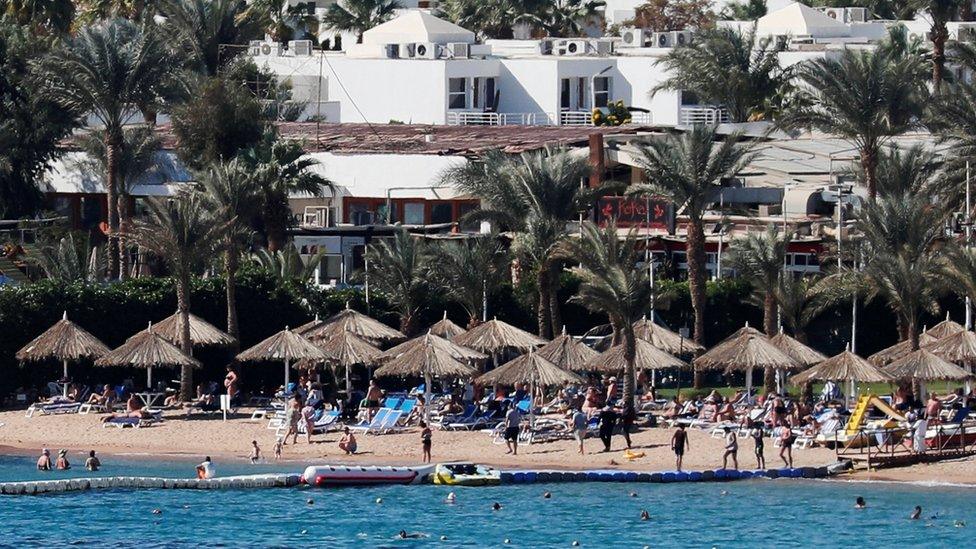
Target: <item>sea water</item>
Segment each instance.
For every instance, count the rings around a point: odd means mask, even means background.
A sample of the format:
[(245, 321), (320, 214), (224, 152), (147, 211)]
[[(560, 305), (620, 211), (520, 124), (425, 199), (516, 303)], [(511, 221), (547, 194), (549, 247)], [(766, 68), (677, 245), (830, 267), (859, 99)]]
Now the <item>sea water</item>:
[[(491, 547), (506, 546), (521, 547), (572, 547), (575, 540), (582, 547), (775, 547), (826, 546), (971, 547), (976, 531), (976, 489), (949, 486), (927, 487), (882, 483), (782, 480), (673, 484), (582, 483), (515, 485), (484, 488), (454, 488), (435, 486), (397, 486), (362, 488), (284, 488), (241, 490), (118, 490), (35, 496), (0, 496), (0, 546), (60, 546), (173, 547), (206, 546), (405, 547), (431, 544), (442, 547)], [(130, 475), (192, 477), (194, 463), (182, 461), (159, 462), (103, 456), (102, 476)], [(78, 457), (73, 471), (40, 473), (33, 469), (34, 458), (0, 456), (0, 481), (89, 476)], [(217, 464), (219, 475), (302, 470), (301, 464), (252, 465), (240, 460)], [(915, 504), (923, 506), (922, 520), (907, 520)], [(418, 539), (395, 539), (400, 530), (425, 536)], [(868, 509), (853, 509), (857, 495), (866, 498)], [(444, 500), (451, 490), (457, 494), (456, 504)], [(639, 517), (644, 508), (651, 514), (646, 522)], [(491, 510), (494, 502), (502, 504), (501, 510)]]

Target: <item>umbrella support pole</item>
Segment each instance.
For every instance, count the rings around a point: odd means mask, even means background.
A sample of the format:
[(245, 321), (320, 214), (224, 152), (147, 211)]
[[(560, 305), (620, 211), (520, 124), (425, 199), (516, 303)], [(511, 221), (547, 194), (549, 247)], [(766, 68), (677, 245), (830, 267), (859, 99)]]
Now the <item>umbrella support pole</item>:
[(424, 418), (425, 424), (429, 426), (429, 421), (431, 404), (431, 389), (432, 377), (429, 368), (426, 368), (424, 374), (425, 387), (424, 390)]
[(288, 390), (290, 373), (290, 368), (289, 359), (286, 358), (284, 362), (284, 391), (287, 395)]
[(752, 391), (752, 384), (753, 370), (751, 367), (746, 370), (745, 388), (746, 386), (746, 394), (751, 397)]
[(68, 361), (64, 359), (63, 364), (63, 378), (64, 382), (63, 387), (63, 396), (67, 398), (69, 390), (68, 375)]
[(147, 369), (147, 389), (148, 393), (153, 391), (152, 386), (152, 368), (150, 365)]

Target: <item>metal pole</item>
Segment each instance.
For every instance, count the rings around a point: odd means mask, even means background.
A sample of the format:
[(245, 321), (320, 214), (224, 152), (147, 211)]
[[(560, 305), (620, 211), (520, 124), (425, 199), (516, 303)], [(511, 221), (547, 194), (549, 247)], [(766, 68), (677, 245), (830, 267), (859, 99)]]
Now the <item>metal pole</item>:
[[(716, 280), (720, 280), (722, 277), (722, 257), (724, 237), (724, 224), (720, 216), (719, 225), (719, 238), (716, 262), (717, 266)], [(720, 208), (719, 210), (721, 216), (724, 211), (724, 193), (720, 191)]]
[(63, 381), (64, 379), (63, 388), (63, 396), (66, 397), (68, 396), (69, 383), (68, 380), (68, 360), (63, 360)]
[[(850, 342), (851, 352), (856, 354), (856, 344), (857, 322), (857, 310), (858, 300), (856, 290), (852, 295), (852, 317), (851, 338)], [(860, 250), (854, 260), (854, 269), (858, 271), (858, 258), (860, 255)]]
[(652, 255), (649, 264), (649, 281), (651, 292), (651, 300), (650, 321), (653, 323), (655, 320), (655, 299), (656, 295), (654, 290), (655, 282), (655, 271), (653, 257)]
[[(966, 161), (966, 166), (965, 205), (965, 246), (968, 251), (972, 235), (971, 216), (971, 199), (970, 176), (970, 162)], [(968, 332), (972, 327), (972, 309), (971, 298), (967, 295), (965, 299), (965, 328)]]
[(483, 278), (483, 286), (482, 313), (482, 321), (487, 323), (487, 309), (488, 305), (487, 290), (487, 283), (485, 278)]
[(370, 303), (369, 280), (369, 267), (368, 258), (364, 257), (364, 261), (365, 281), (364, 285), (366, 306), (367, 306), (367, 311), (369, 311)]
[(842, 266), (841, 243), (842, 239), (843, 207), (843, 189), (838, 186), (837, 217), (837, 265), (839, 270)]

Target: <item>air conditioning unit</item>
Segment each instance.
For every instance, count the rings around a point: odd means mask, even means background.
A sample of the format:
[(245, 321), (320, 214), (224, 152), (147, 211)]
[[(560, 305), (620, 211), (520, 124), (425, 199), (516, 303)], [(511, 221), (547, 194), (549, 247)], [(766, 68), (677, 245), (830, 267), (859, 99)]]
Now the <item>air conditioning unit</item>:
[(419, 59), (438, 59), (438, 50), (439, 46), (437, 44), (428, 42), (414, 43), (414, 58)]
[(261, 47), (263, 42), (259, 40), (253, 40), (249, 42), (248, 54), (252, 56), (256, 56), (261, 55)]
[(660, 48), (670, 48), (674, 47), (672, 32), (658, 32), (654, 34), (653, 47)]
[(846, 13), (845, 8), (823, 8), (822, 11), (826, 16), (839, 22), (846, 22)]
[(966, 25), (960, 24), (957, 29), (956, 36), (956, 40), (960, 42), (971, 42), (976, 41), (976, 25)]
[(623, 28), (620, 33), (621, 43), (620, 41), (619, 47), (628, 48), (646, 47), (653, 40), (653, 32), (648, 29), (640, 28)]
[(308, 40), (299, 40), (295, 41), (289, 41), (289, 50), (296, 56), (309, 56), (312, 52), (312, 41)]
[(588, 44), (586, 40), (560, 40), (556, 42), (554, 49), (555, 54), (561, 56), (581, 56), (586, 54), (588, 50)]
[(552, 55), (554, 51), (554, 42), (549, 39), (544, 39), (539, 42), (540, 52), (541, 55)]
[(448, 43), (445, 48), (449, 57), (456, 59), (464, 59), (470, 57), (470, 51), (469, 44), (465, 43)]
[(850, 23), (863, 23), (868, 21), (868, 12), (867, 8), (861, 7), (849, 7), (845, 9), (845, 22)]
[(689, 45), (693, 42), (694, 36), (692, 31), (685, 30), (683, 31), (672, 31), (671, 34), (672, 43), (674, 47), (679, 47)]
[(264, 56), (280, 56), (281, 52), (281, 47), (279, 43), (275, 42), (261, 42), (260, 49), (260, 54)]
[(911, 32), (908, 37), (910, 41), (931, 42), (931, 32)]
[(776, 35), (774, 38), (774, 46), (777, 51), (784, 51), (789, 49), (791, 41), (789, 35)]
[(415, 57), (415, 48), (416, 44), (412, 43), (405, 44), (398, 44), (398, 57), (402, 59), (411, 59)]
[(400, 44), (386, 44), (385, 47), (385, 57), (391, 59), (395, 59), (400, 57)]
[(599, 56), (607, 56), (614, 52), (614, 41), (606, 39), (598, 39), (589, 41), (589, 50)]

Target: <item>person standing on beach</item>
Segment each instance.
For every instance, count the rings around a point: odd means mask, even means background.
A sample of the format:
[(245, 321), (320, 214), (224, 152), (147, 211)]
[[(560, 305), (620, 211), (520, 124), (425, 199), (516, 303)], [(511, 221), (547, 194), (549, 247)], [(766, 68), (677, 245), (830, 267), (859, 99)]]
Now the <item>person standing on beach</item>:
[(314, 430), (315, 420), (315, 409), (307, 403), (301, 410), (301, 419), (304, 423), (306, 431), (306, 437), (308, 445), (312, 443), (312, 435)]
[(431, 429), (425, 422), (421, 421), (420, 426), (422, 429), (421, 435), (422, 443), (422, 458), (424, 463), (431, 463), (432, 432)]
[(238, 395), (239, 391), (238, 384), (239, 378), (233, 366), (234, 365), (227, 365), (226, 368), (227, 373), (224, 380), (224, 385), (226, 389), (229, 400), (232, 406), (238, 404)]
[(367, 420), (371, 422), (376, 413), (379, 411), (383, 397), (383, 393), (374, 378), (370, 382), (364, 403), (368, 413)]
[(286, 426), (287, 430), (283, 438), (283, 444), (286, 444), (287, 438), (289, 435), (293, 435), (293, 444), (297, 444), (298, 428), (298, 424), (301, 414), (301, 406), (298, 398), (292, 398), (288, 406), (285, 411), (284, 424)]
[(506, 453), (517, 455), (518, 439), (520, 430), (521, 414), (516, 405), (512, 405), (506, 413), (505, 418), (505, 430), (504, 434), (506, 443), (508, 449)]
[(572, 416), (573, 434), (579, 445), (579, 452), (581, 455), (585, 455), (584, 446), (584, 442), (588, 428), (588, 419), (585, 413), (583, 413), (581, 409), (576, 409)]
[(752, 427), (750, 431), (750, 435), (755, 444), (755, 454), (757, 461), (757, 467), (760, 469), (765, 469), (764, 446), (764, 432), (760, 423), (758, 422), (752, 422)]
[(723, 469), (727, 469), (727, 462), (729, 457), (731, 457), (733, 461), (733, 466), (735, 470), (738, 470), (737, 456), (738, 447), (737, 434), (729, 427), (724, 427), (723, 429), (725, 433), (725, 451), (723, 455)]
[(613, 434), (619, 415), (611, 406), (607, 405), (601, 411), (599, 415), (599, 435), (604, 445), (604, 452), (610, 452)]
[(637, 417), (635, 408), (633, 402), (626, 402), (623, 407), (620, 419), (621, 429), (624, 438), (628, 449), (632, 448), (632, 444), (630, 436), (630, 430), (633, 426)]
[(46, 448), (42, 450), (42, 454), (37, 461), (36, 466), (39, 471), (48, 471), (52, 470), (52, 465), (50, 457), (50, 451)]
[(258, 444), (256, 440), (252, 440), (252, 448), (250, 456), (250, 463), (254, 464), (261, 460), (261, 452)]
[(87, 459), (85, 463), (85, 468), (89, 471), (95, 472), (99, 470), (101, 465), (99, 458), (96, 457), (96, 452), (93, 450), (91, 450)]
[(284, 443), (284, 437), (278, 437), (275, 443), (273, 448), (274, 460), (276, 461), (280, 460), (282, 454), (282, 450)]
[(779, 437), (781, 446), (780, 453), (780, 457), (788, 468), (793, 468), (792, 445), (794, 441), (790, 424), (787, 420), (782, 423)]
[(690, 449), (690, 445), (685, 427), (683, 424), (678, 424), (677, 429), (674, 433), (671, 442), (671, 448), (676, 457), (676, 468), (679, 473), (682, 469), (683, 456), (686, 449)]

